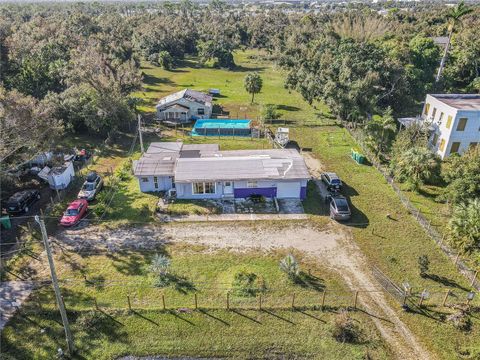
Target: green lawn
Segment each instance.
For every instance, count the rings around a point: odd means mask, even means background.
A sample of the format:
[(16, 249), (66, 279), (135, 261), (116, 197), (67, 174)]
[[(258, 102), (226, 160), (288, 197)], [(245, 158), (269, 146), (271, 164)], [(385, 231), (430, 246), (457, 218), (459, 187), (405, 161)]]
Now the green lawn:
[[(425, 288), (429, 290), (436, 303), (440, 303), (447, 286), (455, 290), (459, 299), (466, 299), (466, 293), (469, 289), (469, 283), (455, 268), (453, 264), (437, 247), (402, 205), (396, 194), (385, 181), (383, 177), (374, 167), (356, 164), (349, 156), (351, 148), (355, 146), (354, 141), (345, 129), (337, 126), (312, 129), (301, 127), (293, 128), (290, 135), (303, 147), (312, 147), (314, 153), (328, 169), (336, 172), (344, 180), (345, 192), (351, 200), (353, 216), (351, 222), (345, 226), (350, 230), (356, 242), (371, 262), (379, 267), (398, 284), (407, 281), (414, 287), (414, 291), (420, 292)], [(457, 357), (459, 350), (451, 339), (455, 338), (462, 347), (473, 347), (480, 336), (480, 320), (472, 315), (473, 331), (465, 333), (457, 330), (442, 320), (445, 309), (431, 309), (424, 314), (402, 314), (403, 318), (419, 337), (423, 338), (429, 349), (442, 358), (449, 359)], [(425, 278), (419, 277), (417, 258), (424, 254), (428, 255), (431, 262), (429, 273), (431, 276)]]
[[(297, 253), (302, 268), (301, 283), (295, 285), (279, 268), (278, 263), (287, 253), (283, 251), (266, 253), (260, 252), (237, 253), (226, 251), (213, 252), (199, 246), (195, 247), (178, 244), (160, 248), (157, 252), (167, 254), (172, 260), (173, 283), (165, 289), (152, 287), (154, 279), (148, 269), (152, 254), (131, 252), (123, 254), (80, 256), (69, 253), (57, 259), (59, 275), (80, 358), (95, 359), (112, 359), (122, 355), (159, 355), (177, 356), (181, 355), (246, 358), (260, 358), (280, 356), (295, 358), (364, 359), (367, 353), (375, 359), (389, 359), (390, 355), (367, 314), (360, 312), (351, 312), (362, 332), (360, 340), (357, 344), (341, 344), (332, 338), (331, 331), (333, 318), (340, 307), (352, 305), (352, 294), (328, 270)], [(58, 347), (64, 347), (64, 338), (50, 288), (37, 291), (36, 295), (2, 333), (2, 351), (19, 359), (50, 359)], [(266, 289), (263, 295), (262, 310), (258, 309), (259, 297), (246, 297), (230, 293), (230, 311), (226, 311), (226, 292), (232, 289), (233, 275), (242, 270), (256, 273)], [(88, 317), (95, 300), (107, 316), (97, 311), (97, 317)], [(329, 289), (325, 311), (320, 311), (321, 297), (325, 287)], [(291, 311), (292, 293), (296, 294), (297, 311)], [(134, 313), (127, 312), (127, 293), (130, 297)], [(161, 294), (165, 294), (167, 311), (162, 310)], [(196, 292), (199, 310), (194, 310), (194, 296)], [(42, 310), (36, 304), (42, 300)], [(189, 308), (181, 313), (177, 308)]]
[[(292, 120), (304, 124), (317, 123), (319, 119), (329, 118), (328, 108), (322, 104), (318, 103), (313, 107), (308, 105), (297, 92), (284, 90), (284, 73), (279, 69), (271, 65), (271, 61), (266, 60), (267, 54), (249, 50), (247, 51), (239, 51), (234, 54), (235, 61), (239, 68), (234, 71), (201, 67), (196, 58), (188, 58), (177, 68), (171, 71), (167, 71), (144, 62), (141, 69), (144, 74), (144, 89), (132, 95), (144, 99), (144, 103), (138, 108), (142, 111), (150, 113), (154, 111), (154, 107), (160, 98), (170, 93), (186, 88), (207, 92), (211, 88), (219, 88), (222, 96), (215, 98), (214, 104), (220, 106), (229, 114), (230, 118), (246, 118), (255, 120), (259, 119), (262, 106), (266, 104), (277, 104), (283, 119)], [(247, 73), (253, 71), (257, 71), (263, 79), (263, 87), (261, 93), (256, 95), (254, 104), (250, 104), (251, 96), (244, 90), (244, 79)]]

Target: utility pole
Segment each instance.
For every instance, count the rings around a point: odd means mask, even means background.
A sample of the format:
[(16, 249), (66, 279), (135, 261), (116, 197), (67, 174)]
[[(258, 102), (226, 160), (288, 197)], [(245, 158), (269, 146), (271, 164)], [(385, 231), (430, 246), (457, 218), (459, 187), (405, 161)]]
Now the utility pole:
[(139, 138), (141, 150), (142, 155), (144, 153), (143, 138), (142, 139), (141, 122), (141, 116), (142, 115), (138, 114), (138, 124)]
[(75, 351), (75, 349), (72, 334), (70, 330), (69, 324), (66, 312), (63, 301), (58, 284), (58, 281), (49, 242), (47, 232), (45, 226), (44, 220), (37, 215), (35, 217), (35, 221), (39, 224), (48, 260), (50, 269), (52, 282), (54, 289), (57, 303), (61, 316), (65, 332), (68, 350), (68, 352), (71, 356)]

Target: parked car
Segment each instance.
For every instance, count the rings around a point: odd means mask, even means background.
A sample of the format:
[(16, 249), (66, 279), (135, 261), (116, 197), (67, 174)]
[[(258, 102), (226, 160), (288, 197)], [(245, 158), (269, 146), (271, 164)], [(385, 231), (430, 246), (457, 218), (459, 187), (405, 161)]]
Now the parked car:
[(331, 191), (338, 191), (342, 188), (342, 183), (340, 179), (336, 174), (337, 173), (330, 172), (326, 172), (321, 174), (321, 179), (326, 185), (328, 190)]
[(330, 206), (330, 218), (339, 221), (349, 220), (351, 217), (351, 211), (349, 207), (347, 199), (343, 196), (333, 196), (331, 197)]
[(88, 201), (94, 200), (96, 196), (103, 186), (103, 181), (101, 177), (95, 172), (90, 172), (87, 176), (85, 181), (78, 195), (78, 199), (85, 199)]
[(88, 208), (88, 201), (84, 199), (77, 199), (70, 204), (60, 220), (60, 224), (66, 227), (73, 226), (79, 223), (79, 222), (83, 217), (86, 213)]
[(33, 203), (39, 200), (41, 196), (38, 190), (24, 190), (14, 194), (14, 195), (10, 197), (7, 203), (7, 210), (9, 214), (14, 215), (14, 214), (27, 213)]

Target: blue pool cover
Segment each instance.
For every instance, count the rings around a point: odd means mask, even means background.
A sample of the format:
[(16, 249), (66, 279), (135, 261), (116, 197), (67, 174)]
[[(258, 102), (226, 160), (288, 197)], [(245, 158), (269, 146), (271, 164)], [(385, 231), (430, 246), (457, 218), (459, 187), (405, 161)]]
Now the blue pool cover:
[(192, 135), (215, 136), (228, 136), (232, 135), (243, 136), (249, 136), (251, 132), (250, 125), (251, 121), (246, 119), (200, 119), (196, 121), (196, 122), (192, 131)]

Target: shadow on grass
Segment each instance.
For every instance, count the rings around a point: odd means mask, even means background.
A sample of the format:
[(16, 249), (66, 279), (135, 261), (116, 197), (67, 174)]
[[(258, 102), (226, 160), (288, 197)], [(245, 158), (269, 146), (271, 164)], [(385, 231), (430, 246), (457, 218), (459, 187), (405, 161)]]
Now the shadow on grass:
[(273, 311), (265, 309), (262, 309), (261, 311), (267, 314), (271, 315), (271, 316), (288, 323), (293, 325), (297, 325), (294, 322), (273, 312)]
[(133, 310), (132, 309), (132, 313), (137, 316), (157, 326), (160, 326), (160, 324), (149, 318), (143, 315), (140, 312)]
[(471, 290), (459, 284), (455, 281), (446, 277), (433, 274), (426, 274), (425, 277), (426, 278), (442, 284), (449, 287), (453, 287), (467, 292)]
[(245, 314), (241, 312), (237, 309), (232, 309), (231, 311), (236, 314), (249, 320), (253, 322), (261, 325), (262, 323), (256, 319)]
[(231, 324), (222, 319), (218, 317), (213, 315), (210, 313), (205, 309), (199, 309), (199, 312), (217, 321), (218, 321), (223, 324), (227, 326), (231, 326), (229, 325)]
[(323, 279), (321, 279), (313, 275), (301, 271), (298, 276), (296, 276), (294, 280), (295, 284), (300, 286), (304, 288), (311, 289), (319, 292), (323, 292), (325, 288), (325, 286), (323, 282)]
[(302, 110), (299, 107), (286, 105), (277, 105), (277, 109), (279, 110), (290, 111), (297, 111)]
[(189, 320), (181, 316), (174, 310), (169, 310), (168, 313), (172, 315), (180, 320), (181, 320), (189, 324), (189, 325), (196, 326), (196, 324)]

